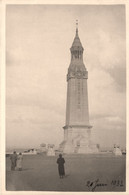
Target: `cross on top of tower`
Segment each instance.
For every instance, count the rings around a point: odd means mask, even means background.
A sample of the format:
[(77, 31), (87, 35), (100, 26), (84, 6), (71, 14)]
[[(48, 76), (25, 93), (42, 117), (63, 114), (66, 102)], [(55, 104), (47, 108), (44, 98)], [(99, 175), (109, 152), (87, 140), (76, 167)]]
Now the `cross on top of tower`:
[(76, 20), (76, 28), (78, 28), (78, 20)]
[(78, 20), (76, 20), (76, 36), (78, 36)]

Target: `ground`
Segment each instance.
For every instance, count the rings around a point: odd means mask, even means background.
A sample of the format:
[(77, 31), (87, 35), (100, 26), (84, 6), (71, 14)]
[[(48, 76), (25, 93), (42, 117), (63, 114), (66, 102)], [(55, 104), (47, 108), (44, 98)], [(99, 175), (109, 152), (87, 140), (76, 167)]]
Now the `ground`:
[(62, 179), (59, 178), (57, 165), (56, 161), (58, 156), (51, 157), (41, 154), (36, 155), (27, 155), (23, 156), (23, 171), (10, 171), (11, 163), (9, 157), (6, 158), (6, 190), (11, 191), (101, 191), (125, 191), (126, 187), (125, 186), (126, 159), (124, 155), (122, 156), (116, 156), (112, 154), (93, 154), (83, 155), (79, 154), (73, 155), (64, 155), (65, 161), (66, 161), (65, 166), (65, 177)]

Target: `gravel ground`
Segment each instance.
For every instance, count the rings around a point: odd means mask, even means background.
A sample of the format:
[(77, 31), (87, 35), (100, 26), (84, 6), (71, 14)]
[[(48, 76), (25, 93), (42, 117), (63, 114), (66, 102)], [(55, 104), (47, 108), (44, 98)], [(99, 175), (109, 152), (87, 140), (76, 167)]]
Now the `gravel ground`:
[(66, 161), (65, 166), (65, 177), (62, 179), (59, 178), (56, 160), (58, 156), (52, 157), (47, 157), (49, 156), (38, 154), (40, 155), (27, 155), (23, 156), (23, 171), (10, 171), (11, 163), (9, 157), (6, 158), (6, 190), (11, 191), (96, 191), (100, 192), (105, 191), (125, 191), (126, 187), (125, 188), (126, 156), (115, 156), (112, 154), (93, 154), (83, 155), (79, 154), (73, 155), (64, 155), (65, 161)]

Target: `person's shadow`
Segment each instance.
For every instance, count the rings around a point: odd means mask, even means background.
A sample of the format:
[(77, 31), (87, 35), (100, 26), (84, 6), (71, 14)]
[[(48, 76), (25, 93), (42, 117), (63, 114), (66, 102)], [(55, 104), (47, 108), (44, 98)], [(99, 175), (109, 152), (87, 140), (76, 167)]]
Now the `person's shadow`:
[(34, 170), (33, 169), (35, 168), (23, 168), (22, 171)]
[(70, 176), (71, 175), (67, 174), (63, 177), (66, 178)]
[(13, 170), (7, 170), (7, 172), (14, 172), (12, 173), (17, 172), (19, 172), (32, 170), (35, 168), (25, 168), (21, 170), (21, 171), (17, 169)]

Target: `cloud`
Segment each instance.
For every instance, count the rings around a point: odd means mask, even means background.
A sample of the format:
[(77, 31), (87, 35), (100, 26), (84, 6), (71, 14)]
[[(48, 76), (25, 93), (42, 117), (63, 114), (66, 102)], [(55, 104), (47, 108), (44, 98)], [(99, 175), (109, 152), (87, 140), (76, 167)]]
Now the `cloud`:
[(104, 117), (106, 113), (107, 117), (109, 115), (124, 115), (125, 117), (125, 108), (126, 106), (125, 97), (126, 99), (125, 94), (115, 90), (116, 86), (116, 83), (115, 83), (113, 78), (106, 72), (102, 70), (104, 69), (100, 70), (102, 71), (94, 69), (91, 73), (90, 71), (88, 82), (89, 100), (89, 106), (91, 114), (95, 114), (104, 115)]
[(87, 69), (88, 67), (89, 72), (95, 69), (100, 71), (102, 70), (109, 74), (113, 78), (116, 90), (120, 91), (121, 92), (125, 92), (126, 88), (126, 60), (125, 62), (126, 56), (126, 48), (125, 29), (125, 25), (121, 25), (118, 29), (119, 24), (117, 27), (118, 28), (115, 34), (113, 31), (112, 33), (113, 27), (111, 22), (110, 31), (108, 28), (108, 31), (105, 25), (101, 26), (104, 28), (98, 28), (94, 33), (94, 40), (92, 40), (90, 34), (89, 35), (86, 49), (86, 53), (84, 59), (87, 63), (86, 64)]
[(125, 140), (126, 134), (126, 123), (124, 119), (116, 116), (112, 116), (104, 117), (106, 116), (102, 116), (100, 117), (95, 117), (93, 120), (91, 117), (91, 125), (93, 125), (93, 128), (91, 130), (91, 136), (94, 143), (99, 143), (101, 148), (106, 147), (108, 147), (106, 146), (113, 148), (114, 144), (117, 144), (124, 148), (126, 144), (126, 138)]
[(114, 77), (115, 85), (117, 90), (123, 93), (124, 92), (126, 92), (126, 71), (125, 66), (124, 68), (121, 64), (121, 66), (112, 68), (113, 69), (109, 69), (107, 70), (108, 72), (112, 77), (113, 79)]
[[(30, 147), (34, 146), (38, 147), (39, 144), (43, 142), (46, 143), (53, 143), (58, 144), (62, 141), (62, 137), (63, 133), (62, 127), (64, 124), (64, 115), (62, 115), (54, 110), (45, 109), (45, 110), (36, 106), (21, 106), (15, 105), (17, 106), (12, 105), (14, 106), (7, 106), (7, 113), (6, 125), (7, 141), (8, 145), (16, 145), (16, 146), (20, 144), (22, 147), (25, 146)], [(8, 135), (12, 134), (11, 135), (11, 136)]]
[[(7, 141), (8, 145), (28, 145), (30, 144), (35, 145), (44, 142), (51, 142), (60, 143), (63, 139), (63, 133), (62, 126), (64, 126), (65, 120), (67, 87), (66, 76), (68, 67), (70, 63), (70, 53), (69, 49), (72, 43), (75, 33), (75, 26), (73, 22), (78, 15), (79, 21), (79, 35), (84, 49), (84, 62), (88, 70), (89, 75), (88, 82), (88, 95), (89, 101), (90, 121), (93, 126), (93, 130), (99, 143), (104, 143), (112, 134), (112, 144), (121, 135), (124, 144), (125, 136), (125, 110), (126, 106), (125, 95), (125, 85), (126, 87), (125, 76), (126, 71), (125, 64), (125, 28), (124, 7), (122, 6), (64, 6), (45, 6), (47, 5), (37, 6), (32, 6), (7, 6), (7, 35), (7, 47), (6, 92), (7, 118), (6, 122), (7, 130)], [(50, 18), (54, 18), (54, 24), (52, 19)], [(111, 144), (107, 142), (106, 145)]]

